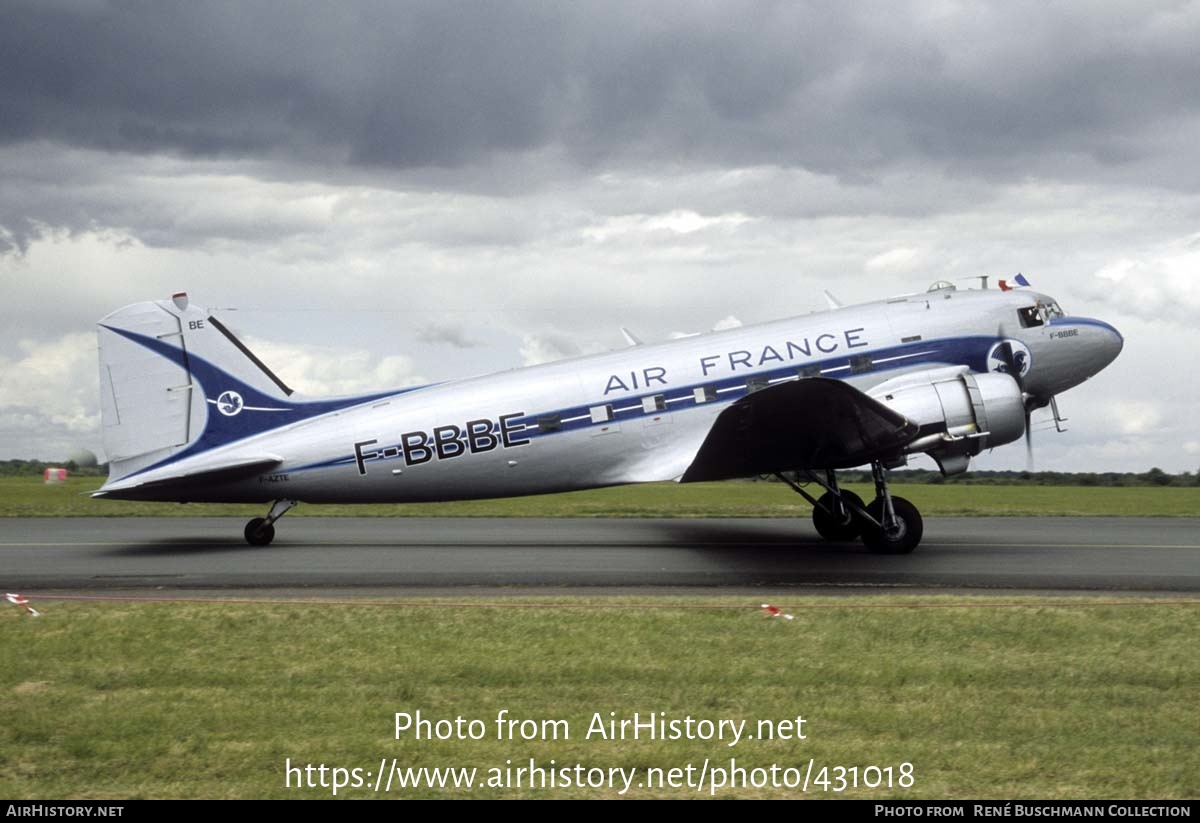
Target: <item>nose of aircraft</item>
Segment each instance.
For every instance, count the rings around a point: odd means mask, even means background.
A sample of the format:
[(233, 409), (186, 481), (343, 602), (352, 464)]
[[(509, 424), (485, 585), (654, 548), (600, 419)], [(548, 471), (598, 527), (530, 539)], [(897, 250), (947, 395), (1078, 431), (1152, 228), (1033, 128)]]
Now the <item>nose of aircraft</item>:
[[(1071, 335), (1078, 343), (1070, 347), (1075, 353), (1069, 357), (1074, 363), (1073, 369), (1076, 373), (1074, 384), (1096, 375), (1114, 361), (1123, 349), (1124, 339), (1115, 327), (1103, 321), (1090, 318), (1072, 318), (1069, 326), (1061, 331), (1051, 331), (1051, 339), (1056, 334)], [(1059, 338), (1060, 342), (1064, 340), (1074, 342), (1071, 337)]]
[(1095, 318), (1070, 317), (1055, 321), (1047, 327), (1045, 337), (1038, 341), (1031, 341), (1034, 353), (1034, 365), (1024, 383), (1024, 390), (1035, 397), (1049, 397), (1076, 386), (1100, 372), (1115, 360), (1124, 347), (1124, 337), (1111, 325)]
[(1123, 349), (1124, 338), (1116, 328), (1105, 322), (1097, 320), (1092, 321), (1094, 332), (1088, 336), (1089, 354), (1094, 366), (1093, 374), (1098, 372), (1113, 362)]

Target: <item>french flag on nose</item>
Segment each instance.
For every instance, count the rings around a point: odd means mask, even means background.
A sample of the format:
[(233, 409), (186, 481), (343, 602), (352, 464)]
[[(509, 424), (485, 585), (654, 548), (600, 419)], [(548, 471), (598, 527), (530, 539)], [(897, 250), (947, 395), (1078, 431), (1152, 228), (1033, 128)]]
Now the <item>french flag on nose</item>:
[(1012, 290), (1018, 287), (1029, 287), (1030, 283), (1028, 281), (1020, 272), (1014, 278), (1012, 283), (1006, 280), (999, 280), (999, 288), (1004, 291)]

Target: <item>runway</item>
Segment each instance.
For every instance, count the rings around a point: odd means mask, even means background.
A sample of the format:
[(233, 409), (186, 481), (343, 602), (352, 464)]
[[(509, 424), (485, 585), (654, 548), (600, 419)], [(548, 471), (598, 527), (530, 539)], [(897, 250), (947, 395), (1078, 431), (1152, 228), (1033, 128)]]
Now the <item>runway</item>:
[(912, 556), (872, 556), (859, 544), (831, 544), (820, 541), (809, 522), (777, 519), (417, 519), (289, 517), (277, 524), (276, 543), (260, 549), (242, 543), (242, 520), (226, 518), (85, 518), (0, 520), (0, 584), (4, 591), (137, 588), (202, 589), (401, 589), (431, 592), (444, 589), (460, 594), (479, 589), (557, 590), (658, 592), (709, 586), (723, 590), (843, 587), (857, 591), (881, 588), (1160, 592), (1200, 592), (1200, 518), (943, 518), (926, 520), (925, 540)]

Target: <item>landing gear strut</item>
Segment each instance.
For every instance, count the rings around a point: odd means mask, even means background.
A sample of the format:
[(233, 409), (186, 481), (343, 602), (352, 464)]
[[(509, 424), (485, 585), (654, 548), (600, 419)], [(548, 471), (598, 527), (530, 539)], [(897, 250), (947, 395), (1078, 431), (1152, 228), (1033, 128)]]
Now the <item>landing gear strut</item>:
[(813, 510), (813, 523), (819, 534), (827, 540), (836, 542), (851, 541), (859, 537), (862, 529), (862, 522), (854, 510), (855, 506), (860, 509), (865, 505), (858, 495), (850, 491), (844, 490), (839, 493), (827, 492), (821, 496)]
[(862, 509), (864, 504), (860, 497), (852, 492), (840, 489), (837, 482), (836, 473), (832, 470), (827, 470), (825, 487), (829, 490), (815, 502), (813, 512), (814, 525), (820, 535), (828, 541), (848, 541), (856, 539), (861, 534), (861, 521), (855, 513), (855, 509)]
[(876, 461), (871, 464), (877, 496), (867, 508), (870, 520), (863, 525), (862, 540), (869, 551), (879, 554), (907, 554), (912, 552), (919, 543), (923, 534), (923, 521), (917, 508), (906, 499), (892, 496), (889, 492), (885, 469), (880, 462)]
[(797, 473), (825, 489), (825, 493), (818, 499), (812, 496), (793, 479), (781, 473), (776, 475), (813, 505), (813, 522), (819, 534), (829, 541), (848, 541), (860, 536), (867, 549), (873, 553), (884, 554), (910, 554), (919, 543), (923, 534), (923, 521), (917, 508), (906, 499), (892, 496), (889, 491), (885, 468), (881, 462), (875, 461), (871, 465), (877, 497), (868, 505), (864, 506), (863, 501), (855, 493), (839, 488), (834, 470), (826, 470), (823, 478), (815, 472), (807, 470)]
[(297, 505), (297, 501), (282, 499), (274, 502), (265, 518), (253, 518), (246, 525), (244, 532), (245, 539), (251, 546), (265, 546), (271, 543), (275, 535), (274, 522), (280, 518), (288, 511)]

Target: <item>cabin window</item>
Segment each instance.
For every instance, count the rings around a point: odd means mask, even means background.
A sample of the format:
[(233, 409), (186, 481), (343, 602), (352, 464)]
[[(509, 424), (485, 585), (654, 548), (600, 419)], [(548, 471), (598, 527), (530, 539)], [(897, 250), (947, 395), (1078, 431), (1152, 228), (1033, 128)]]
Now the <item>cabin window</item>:
[(902, 337), (901, 342), (904, 343), (918, 342), (922, 340), (922, 335), (915, 335)]
[(600, 423), (607, 422), (613, 419), (613, 407), (610, 403), (605, 405), (595, 406), (589, 409), (590, 418), (592, 423)]
[(665, 410), (665, 396), (658, 393), (658, 395), (649, 396), (642, 399), (642, 407), (644, 412), (649, 413)]
[(717, 398), (717, 392), (715, 386), (711, 385), (706, 385), (694, 389), (693, 393), (695, 401), (698, 404), (715, 401)]
[(802, 367), (798, 371), (798, 377), (802, 379), (809, 378), (820, 377), (822, 376), (822, 372), (819, 366), (811, 365)]
[(1018, 314), (1021, 326), (1024, 328), (1034, 327), (1043, 325), (1043, 319), (1037, 305), (1019, 309)]
[(561, 416), (557, 414), (539, 416), (538, 423), (539, 430), (544, 433), (560, 431), (562, 427)]
[(753, 393), (769, 387), (770, 383), (768, 378), (764, 377), (752, 377), (747, 380), (746, 387), (748, 393)]
[(856, 374), (867, 372), (873, 368), (873, 363), (871, 355), (859, 355), (851, 357), (849, 361), (851, 373)]

